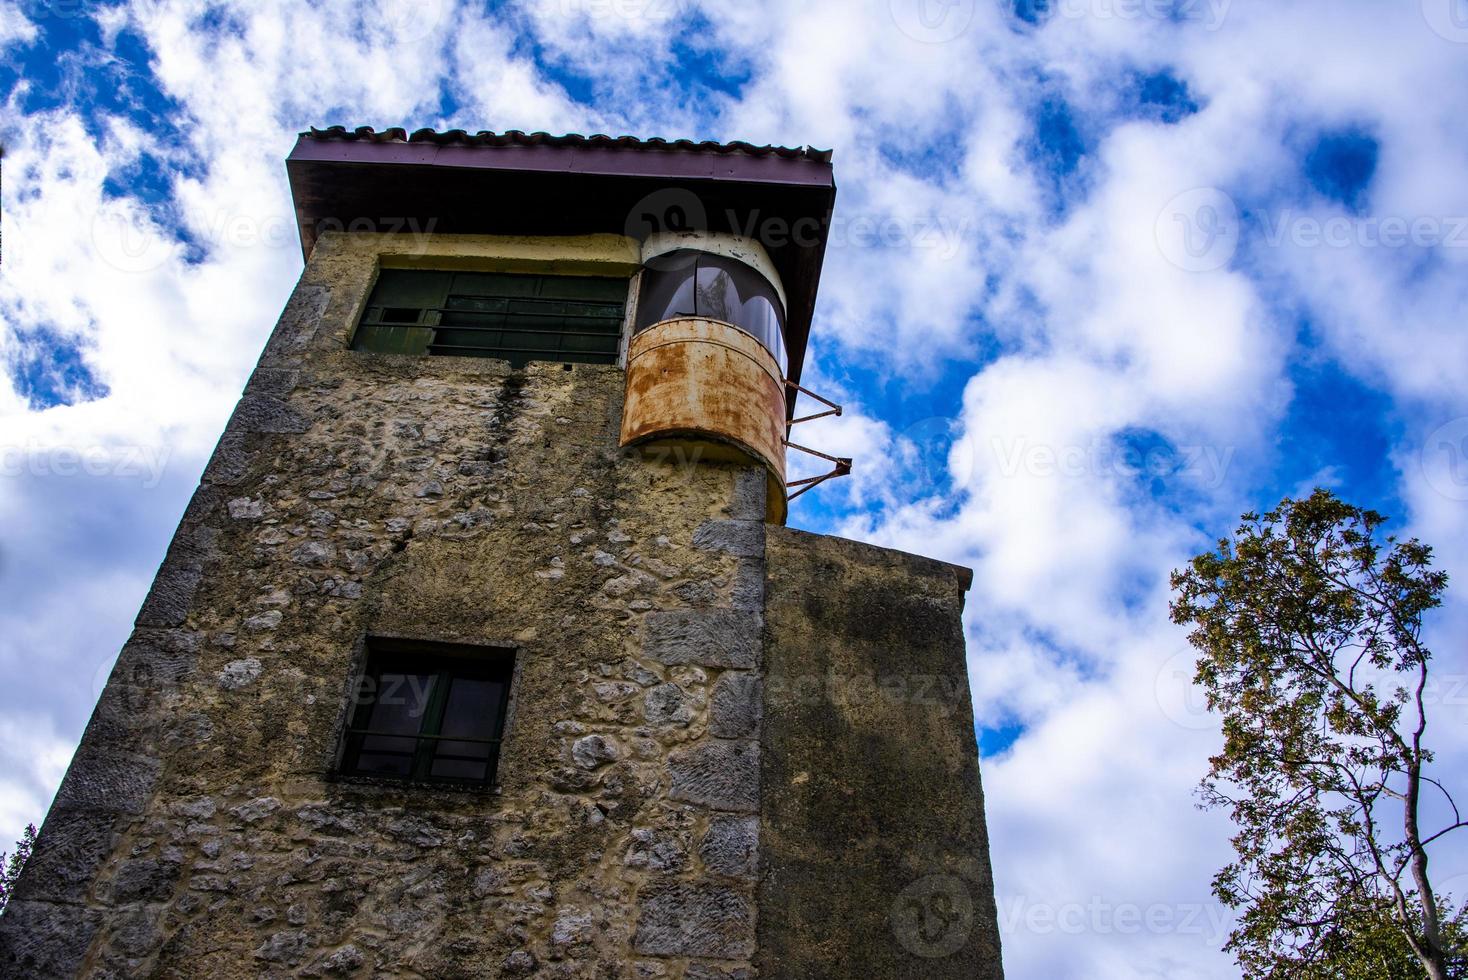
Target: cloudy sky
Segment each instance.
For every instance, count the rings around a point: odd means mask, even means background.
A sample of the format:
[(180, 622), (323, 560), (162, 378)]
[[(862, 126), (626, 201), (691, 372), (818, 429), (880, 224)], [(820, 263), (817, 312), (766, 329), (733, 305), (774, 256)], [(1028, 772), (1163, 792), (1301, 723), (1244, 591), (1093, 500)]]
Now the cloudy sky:
[[(1190, 654), (1166, 615), (1168, 571), (1230, 529), (1240, 513), (1321, 484), (1394, 516), (1394, 527), (1430, 540), (1455, 581), (1468, 582), (1468, 6), (1460, 0), (554, 0), (501, 5), (450, 0), (0, 1), (0, 137), (5, 142), (0, 334), (0, 839), (41, 818), (205, 460), (302, 265), (282, 162), (301, 128), (336, 124), (679, 136), (832, 147), (840, 190), (805, 382), (846, 402), (848, 415), (807, 438), (857, 459), (857, 475), (802, 497), (791, 523), (949, 559), (976, 569), (966, 621), (1007, 967), (1011, 977), (1228, 977), (1237, 973), (1219, 949), (1228, 924), (1207, 885), (1227, 854), (1225, 823), (1195, 809), (1191, 792), (1219, 735), (1188, 686)], [(1464, 590), (1432, 625), (1441, 676), (1434, 735), (1447, 771), (1468, 769)], [(1443, 877), (1468, 872), (1462, 848), (1438, 855)]]

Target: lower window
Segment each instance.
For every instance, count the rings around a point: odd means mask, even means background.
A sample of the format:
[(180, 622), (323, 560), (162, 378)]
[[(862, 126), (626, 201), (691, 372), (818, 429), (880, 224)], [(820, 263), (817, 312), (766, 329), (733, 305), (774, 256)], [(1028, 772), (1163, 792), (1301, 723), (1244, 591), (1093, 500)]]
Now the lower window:
[(514, 658), (510, 650), (417, 642), (369, 640), (366, 666), (346, 730), (340, 772), (345, 775), (412, 781), (485, 785), (493, 783), (503, 734)]

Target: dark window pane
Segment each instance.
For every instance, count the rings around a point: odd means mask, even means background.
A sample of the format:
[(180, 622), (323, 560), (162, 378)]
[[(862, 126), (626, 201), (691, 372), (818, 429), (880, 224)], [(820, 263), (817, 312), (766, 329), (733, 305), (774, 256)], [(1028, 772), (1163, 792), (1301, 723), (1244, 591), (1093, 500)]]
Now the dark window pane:
[(459, 295), (476, 295), (506, 297), (519, 296), (535, 296), (539, 293), (541, 277), (533, 276), (481, 273), (456, 273), (449, 291)]
[(586, 277), (548, 276), (541, 278), (540, 296), (549, 299), (564, 299), (615, 305), (619, 310), (625, 303), (627, 292), (627, 281), (623, 279)]
[(459, 678), (452, 679), (446, 701), (439, 734), (460, 736), (491, 737), (498, 726), (498, 715), (503, 695), (503, 684), (497, 680)]
[(406, 776), (410, 774), (418, 740), (414, 737), (391, 737), (367, 735), (360, 737), (357, 771), (372, 774)]
[(435, 758), (430, 771), (431, 778), (480, 781), (484, 780), (488, 771), (489, 761), (481, 761)]
[(361, 737), (361, 751), (388, 755), (404, 755), (411, 756), (416, 749), (418, 740), (416, 734), (407, 736), (391, 736), (368, 734)]
[(773, 285), (752, 267), (732, 258), (688, 250), (681, 250), (651, 259), (643, 273), (639, 292), (636, 325), (638, 332), (665, 320), (683, 316), (699, 316), (730, 323), (753, 336), (774, 355), (783, 374), (786, 368), (782, 308)]
[(357, 757), (355, 772), (366, 775), (378, 775), (405, 778), (410, 775), (412, 763), (412, 755), (378, 754), (363, 751)]
[[(499, 731), (498, 720), (501, 685), (489, 682), (467, 682), (460, 680), (455, 683), (454, 694), (465, 688), (457, 699), (452, 694), (445, 711), (442, 735), (470, 735), (476, 737), (492, 737), (492, 733)], [(430, 773), (434, 778), (483, 779), (491, 760), (497, 753), (497, 746), (489, 742), (443, 739), (436, 741)], [(471, 684), (476, 690), (467, 690)]]
[(433, 329), (422, 327), (401, 327), (388, 324), (373, 324), (364, 322), (359, 328), (354, 339), (354, 349), (376, 353), (421, 355), (427, 353), (434, 335)]
[(417, 734), (421, 727), (431, 693), (433, 675), (421, 673), (384, 672), (378, 676), (369, 714), (363, 727), (375, 733), (406, 734)]
[(621, 278), (547, 276), (383, 270), (353, 342), (354, 349), (385, 353), (422, 353), (505, 358), (518, 367), (531, 360), (570, 360), (592, 363), (615, 363), (619, 349), (628, 283)]
[(368, 671), (345, 738), (342, 759), (343, 773), (398, 779), (482, 783), (493, 781), (513, 661), (504, 651), (481, 651), (456, 645), (388, 643), (383, 650), (369, 648)]
[(502, 296), (494, 296), (450, 295), (445, 304), (445, 309), (458, 311), (496, 313), (501, 314), (508, 310), (512, 299)]
[(694, 290), (696, 270), (695, 260), (689, 259), (684, 262), (661, 263), (656, 260), (644, 271), (637, 310), (637, 327), (639, 331), (659, 322), (681, 316), (697, 315)]
[(739, 300), (733, 279), (729, 272), (710, 261), (701, 260), (698, 267), (696, 281), (698, 315), (730, 323), (737, 323), (742, 305)]
[(453, 277), (453, 273), (412, 270), (383, 269), (380, 273), (368, 305), (418, 309), (436, 306), (446, 291)]

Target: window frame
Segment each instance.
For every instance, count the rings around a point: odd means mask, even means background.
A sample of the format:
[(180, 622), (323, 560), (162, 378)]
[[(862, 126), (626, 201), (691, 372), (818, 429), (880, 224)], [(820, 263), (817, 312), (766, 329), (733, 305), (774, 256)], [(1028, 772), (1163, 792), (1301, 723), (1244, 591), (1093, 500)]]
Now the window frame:
[[(364, 293), (345, 345), (356, 353), (418, 357), (460, 357), (507, 361), (518, 370), (533, 362), (624, 367), (626, 339), (636, 298), (634, 287), (636, 272), (562, 272), (544, 268), (509, 268), (420, 265), (407, 266), (383, 265), (380, 258), (372, 281)], [(491, 315), (488, 311), (458, 310), (449, 305), (452, 299), (543, 299), (551, 303), (611, 304), (613, 300), (531, 296), (455, 293), (456, 278), (463, 275), (500, 277), (530, 280), (594, 280), (621, 284), (621, 313), (616, 331), (583, 331), (571, 329), (544, 332), (562, 345), (564, 337), (607, 338), (613, 349), (605, 351), (564, 349), (484, 347), (482, 353), (472, 348), (436, 351), (432, 348), (448, 346), (440, 341), (440, 332), (494, 332), (516, 334), (540, 332), (510, 325), (495, 327), (441, 322), (446, 314)], [(443, 276), (444, 280), (437, 290), (422, 286), (424, 293), (437, 292), (434, 305), (405, 306), (388, 298), (374, 302), (385, 275)], [(383, 342), (364, 340), (364, 331), (384, 331), (397, 343), (366, 346)], [(417, 313), (416, 321), (392, 320), (383, 315), (390, 311), (411, 309)], [(530, 312), (517, 314), (506, 311), (505, 316), (554, 316), (548, 313)]]
[[(782, 290), (757, 266), (737, 256), (701, 248), (696, 243), (656, 254), (646, 260), (634, 283), (637, 307), (650, 298), (645, 293), (666, 283), (681, 288), (686, 282), (692, 281), (693, 311), (668, 315), (668, 308), (649, 311), (645, 317), (641, 309), (633, 310), (631, 331), (633, 336), (673, 318), (690, 317), (709, 319), (728, 324), (753, 339), (774, 358), (783, 377), (788, 370), (788, 350), (785, 331), (788, 314)], [(774, 314), (774, 330), (760, 331), (742, 316), (730, 317), (698, 309), (699, 275), (704, 267), (738, 277), (746, 283), (758, 287), (752, 298), (762, 298)], [(676, 290), (668, 299), (677, 298)], [(691, 270), (691, 274), (684, 276), (685, 270)], [(669, 302), (666, 306), (680, 305)]]
[[(519, 648), (501, 644), (472, 644), (376, 636), (364, 639), (344, 714), (334, 763), (330, 775), (332, 779), (376, 784), (476, 791), (497, 791), (503, 746), (510, 734), (516, 682), (520, 665)], [(498, 680), (502, 685), (497, 717), (497, 729), (489, 736), (444, 736), (442, 730), (445, 708), (453, 685), (440, 682), (446, 676), (452, 679)], [(384, 673), (409, 672), (432, 674), (428, 698), (414, 734), (374, 731), (368, 727)], [(439, 741), (485, 743), (490, 745), (484, 778), (432, 775), (432, 768), (438, 756), (432, 749)], [(361, 770), (360, 763), (364, 739), (371, 735), (414, 740), (407, 774)], [(373, 685), (372, 697), (365, 696), (370, 678)], [(400, 754), (379, 750), (374, 754)]]

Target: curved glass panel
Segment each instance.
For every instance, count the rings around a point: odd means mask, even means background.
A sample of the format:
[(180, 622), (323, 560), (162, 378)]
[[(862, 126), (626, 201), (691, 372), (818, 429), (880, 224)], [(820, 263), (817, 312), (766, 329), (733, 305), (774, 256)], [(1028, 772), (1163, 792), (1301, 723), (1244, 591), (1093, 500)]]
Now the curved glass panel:
[(783, 309), (778, 294), (771, 283), (755, 269), (733, 258), (690, 250), (677, 250), (650, 260), (644, 270), (639, 293), (636, 333), (665, 320), (683, 316), (698, 316), (730, 323), (754, 337), (774, 355), (782, 374), (788, 369), (783, 336)]

